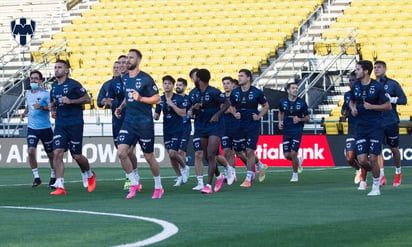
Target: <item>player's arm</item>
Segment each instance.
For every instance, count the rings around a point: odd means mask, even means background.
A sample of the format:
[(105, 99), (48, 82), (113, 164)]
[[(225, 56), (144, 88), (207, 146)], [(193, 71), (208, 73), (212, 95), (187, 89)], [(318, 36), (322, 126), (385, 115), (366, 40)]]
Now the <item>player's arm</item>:
[(210, 122), (217, 122), (219, 119), (220, 115), (224, 113), (230, 106), (230, 104), (231, 104), (229, 100), (225, 100), (225, 101), (221, 106), (218, 112), (217, 112), (211, 117)]
[(76, 99), (69, 99), (68, 97), (64, 96), (62, 98), (62, 102), (66, 104), (88, 104), (92, 101), (91, 100), (90, 96), (86, 93), (84, 95)]
[(155, 108), (155, 111), (153, 116), (154, 120), (159, 120), (160, 116), (161, 109), (161, 105), (159, 104), (157, 104)]
[(28, 107), (26, 106), (23, 113), (22, 113), (21, 117), (21, 121), (23, 121), (25, 117), (28, 113)]
[(132, 95), (134, 100), (137, 101), (148, 104), (159, 104), (160, 102), (160, 95), (157, 93), (149, 97), (145, 97), (141, 96), (139, 92), (135, 90), (133, 90)]
[(364, 103), (364, 106), (366, 110), (384, 111), (388, 111), (392, 109), (392, 106), (390, 101), (388, 100), (382, 104), (371, 104), (367, 102)]
[(184, 117), (186, 114), (186, 108), (181, 108), (175, 104), (173, 102), (171, 99), (167, 99), (166, 103), (176, 112), (176, 114), (180, 116), (180, 117)]
[(263, 104), (262, 107), (261, 112), (260, 110), (259, 114), (253, 114), (253, 118), (255, 121), (259, 120), (268, 112), (269, 108), (269, 103), (267, 102)]
[(398, 86), (395, 88), (395, 92), (397, 99), (395, 103), (399, 105), (406, 105), (407, 103), (407, 97), (402, 88), (399, 84), (395, 84)]
[(114, 115), (118, 118), (120, 119), (122, 115), (121, 114), (122, 110), (126, 107), (126, 97), (122, 102), (115, 110)]
[(278, 114), (278, 122), (279, 120), (278, 126), (280, 130), (283, 130), (283, 126), (284, 112), (279, 109)]

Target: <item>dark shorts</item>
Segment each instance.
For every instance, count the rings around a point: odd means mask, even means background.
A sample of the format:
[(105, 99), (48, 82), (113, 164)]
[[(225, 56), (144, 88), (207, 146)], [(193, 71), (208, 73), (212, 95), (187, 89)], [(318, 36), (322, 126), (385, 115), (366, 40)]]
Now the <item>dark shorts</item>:
[(183, 132), (182, 133), (181, 142), (179, 148), (181, 150), (185, 152), (187, 152), (187, 147), (190, 137), (191, 132), (191, 128), (184, 128)]
[(176, 132), (178, 133), (169, 134), (171, 133), (165, 133), (163, 134), (164, 144), (165, 148), (169, 150), (173, 150), (178, 151), (181, 143), (182, 142), (181, 139), (182, 133), (180, 132)]
[(290, 133), (284, 133), (283, 138), (283, 153), (288, 153), (292, 151), (298, 152), (300, 145), (302, 137), (302, 133), (299, 131), (300, 132)]
[(53, 145), (53, 149), (63, 149), (67, 152), (68, 148), (71, 154), (81, 154), (82, 152), (83, 129), (83, 124), (75, 124), (77, 125), (63, 126), (56, 125), (54, 130)]
[(383, 144), (385, 144), (389, 146), (390, 147), (398, 147), (399, 145), (399, 124), (395, 124), (387, 126), (384, 127), (384, 135)]
[(356, 151), (356, 136), (352, 135), (348, 135), (346, 138), (345, 152), (354, 151)]
[(244, 151), (247, 147), (249, 149), (256, 150), (257, 145), (260, 133), (260, 121), (259, 124), (255, 124), (248, 126), (242, 126), (239, 130), (239, 135), (235, 138), (234, 139), (234, 147), (235, 151), (241, 151), (240, 148), (243, 148)]
[(373, 154), (377, 155), (381, 154), (382, 148), (382, 142), (384, 133), (382, 128), (376, 128), (371, 127), (363, 129), (362, 133), (357, 133), (356, 144), (356, 153), (357, 155), (366, 154)]
[(36, 148), (38, 144), (38, 141), (41, 140), (45, 151), (47, 153), (51, 153), (53, 150), (53, 132), (51, 128), (41, 129), (37, 130), (29, 128), (28, 127), (27, 136), (27, 141), (28, 147), (32, 147)]
[(147, 123), (145, 124), (131, 124), (127, 122), (124, 122), (120, 131), (119, 132), (118, 141), (118, 145), (125, 144), (131, 146), (135, 146), (139, 141), (141, 148), (144, 153), (153, 153), (154, 149), (154, 124)]

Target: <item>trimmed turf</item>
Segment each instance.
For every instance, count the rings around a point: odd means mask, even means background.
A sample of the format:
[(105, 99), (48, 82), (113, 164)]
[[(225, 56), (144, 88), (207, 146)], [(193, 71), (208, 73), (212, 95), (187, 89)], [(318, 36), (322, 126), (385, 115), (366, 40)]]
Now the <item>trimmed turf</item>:
[[(359, 246), (409, 246), (412, 241), (412, 230), (410, 226), (412, 219), (412, 189), (411, 182), (412, 169), (403, 168), (403, 183), (400, 188), (391, 187), (393, 168), (389, 167), (385, 169), (389, 184), (382, 188), (382, 197), (366, 197), (372, 184), (369, 182), (367, 191), (359, 191), (353, 181), (354, 172), (351, 168), (341, 169), (317, 169), (305, 168), (298, 183), (290, 183), (291, 168), (269, 168), (265, 182), (254, 182), (251, 188), (238, 187), (244, 177), (244, 168), (237, 168), (239, 181), (230, 186), (223, 187), (220, 192), (206, 195), (191, 190), (197, 180), (192, 176), (187, 184), (180, 187), (173, 187), (173, 172), (171, 168), (162, 168), (163, 184), (166, 192), (161, 200), (152, 200), (153, 181), (148, 168), (139, 169), (142, 178), (143, 190), (130, 200), (125, 199), (126, 192), (122, 191), (124, 174), (120, 168), (96, 168), (97, 178), (97, 186), (95, 192), (89, 193), (81, 186), (79, 168), (67, 168), (65, 177), (67, 196), (50, 196), (47, 186), (49, 171), (45, 168), (39, 169), (44, 183), (37, 188), (31, 188), (32, 176), (29, 168), (0, 168), (0, 206), (17, 206), (79, 210), (135, 215), (160, 219), (174, 223), (179, 229), (178, 234), (154, 245), (159, 246)], [(163, 229), (158, 225), (150, 222), (107, 216), (88, 215), (62, 212), (36, 211), (0, 208), (0, 246), (48, 246), (52, 245), (57, 246), (111, 246), (139, 241), (159, 233)]]

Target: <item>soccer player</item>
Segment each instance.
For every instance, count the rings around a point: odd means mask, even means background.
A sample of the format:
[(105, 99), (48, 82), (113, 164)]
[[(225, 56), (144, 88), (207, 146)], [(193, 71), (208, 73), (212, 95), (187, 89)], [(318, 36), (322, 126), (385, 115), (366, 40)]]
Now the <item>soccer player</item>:
[[(399, 118), (396, 106), (399, 105), (407, 105), (407, 98), (400, 84), (396, 81), (386, 76), (386, 62), (377, 60), (374, 64), (374, 71), (377, 81), (383, 85), (386, 95), (389, 99), (392, 106), (391, 111), (385, 111), (382, 113), (383, 117), (384, 129), (384, 144), (387, 144), (390, 148), (392, 152), (395, 166), (395, 175), (393, 183), (393, 187), (399, 187), (401, 183), (402, 176), (401, 171), (401, 163), (399, 147)], [(384, 175), (384, 163), (381, 153), (378, 157), (378, 162), (380, 169), (380, 178), (381, 176), (380, 185), (382, 186), (386, 184), (386, 179)]]
[[(194, 139), (193, 139), (195, 151), (201, 151), (202, 149), (208, 163), (208, 183), (201, 189), (201, 193), (209, 194), (212, 193), (212, 183), (215, 173), (217, 173), (214, 191), (217, 192), (221, 189), (225, 176), (216, 171), (216, 154), (219, 148), (224, 129), (224, 124), (223, 120), (220, 116), (230, 105), (225, 96), (217, 89), (209, 85), (210, 73), (207, 69), (199, 69), (196, 73), (195, 80), (194, 80), (196, 87), (189, 93), (190, 103), (190, 107), (187, 113), (190, 116), (195, 116), (195, 120), (194, 124), (195, 130)], [(233, 183), (233, 177), (228, 177), (228, 184)], [(200, 153), (196, 153), (196, 159), (199, 154)], [(228, 166), (230, 168), (227, 164), (221, 164)]]
[(385, 95), (386, 91), (380, 83), (370, 78), (373, 68), (372, 62), (365, 60), (357, 61), (356, 70), (357, 81), (353, 85), (351, 91), (351, 99), (350, 106), (352, 115), (358, 118), (356, 131), (357, 135), (356, 140), (356, 148), (358, 163), (367, 171), (372, 171), (373, 177), (373, 182), (372, 189), (368, 196), (376, 196), (380, 195), (380, 175), (377, 157), (381, 153), (383, 136), (383, 121), (382, 112), (391, 110), (391, 104), (389, 100)]
[[(187, 154), (186, 156), (188, 140), (189, 141), (192, 128), (191, 124), (191, 120), (186, 113), (183, 119), (183, 132), (179, 149), (179, 154), (183, 157), (186, 162), (186, 165), (190, 165), (190, 163), (192, 159), (192, 157), (188, 155)], [(175, 90), (178, 95), (181, 95), (184, 99), (183, 106), (187, 109), (189, 102), (189, 97), (185, 93), (187, 86), (187, 80), (183, 78), (178, 78), (176, 83), (176, 87)]]
[[(111, 104), (112, 116), (112, 128), (113, 140), (116, 148), (118, 148), (118, 138), (119, 132), (124, 120), (126, 108), (120, 113), (121, 117), (117, 118), (115, 115), (115, 111), (118, 106), (122, 103), (124, 99), (123, 84), (121, 77), (128, 73), (127, 66), (127, 59), (126, 55), (120, 55), (117, 61), (119, 65), (119, 69), (118, 73), (110, 82), (107, 93), (106, 102)], [(130, 161), (131, 161), (134, 173), (138, 176), (137, 167), (137, 158), (135, 154), (134, 150), (136, 143), (130, 147), (128, 153)], [(123, 188), (124, 190), (128, 191), (130, 187), (130, 180), (126, 174), (125, 182)]]
[(50, 175), (49, 188), (56, 182), (55, 176), (55, 172), (53, 164), (53, 132), (51, 126), (49, 106), (50, 100), (50, 95), (48, 91), (41, 87), (43, 80), (42, 72), (35, 70), (30, 73), (30, 85), (31, 89), (26, 91), (25, 97), (26, 101), (26, 106), (24, 112), (21, 117), (21, 120), (24, 121), (24, 117), (28, 114), (28, 122), (27, 139), (29, 162), (34, 178), (32, 185), (33, 188), (39, 186), (42, 182), (39, 175), (38, 166), (36, 158), (38, 140), (41, 140), (45, 151), (48, 157), (51, 170)]
[(116, 60), (113, 66), (113, 77), (109, 80), (104, 83), (103, 84), (99, 91), (97, 99), (97, 103), (98, 107), (100, 107), (111, 108), (113, 100), (113, 98), (109, 98), (108, 96), (109, 92), (109, 88), (111, 85), (112, 80), (120, 76), (120, 62)]
[(95, 172), (91, 170), (89, 163), (86, 157), (82, 155), (82, 144), (84, 123), (83, 118), (83, 105), (90, 102), (90, 97), (80, 83), (73, 79), (69, 78), (69, 72), (70, 68), (68, 63), (64, 60), (57, 60), (54, 68), (56, 80), (53, 82), (50, 94), (51, 99), (50, 106), (52, 117), (55, 117), (55, 125), (53, 142), (54, 156), (53, 162), (56, 170), (56, 181), (55, 186), (57, 189), (49, 194), (54, 195), (63, 195), (67, 193), (64, 187), (64, 168), (63, 155), (68, 148), (72, 156), (79, 166), (82, 172), (83, 186), (88, 188), (88, 192), (94, 192), (96, 185), (96, 177)]
[(154, 192), (151, 199), (160, 199), (164, 193), (161, 181), (159, 165), (154, 156), (154, 126), (152, 110), (152, 105), (161, 103), (158, 89), (152, 77), (148, 74), (140, 70), (139, 66), (142, 58), (141, 52), (136, 49), (130, 49), (127, 55), (127, 69), (130, 72), (122, 77), (124, 88), (125, 99), (122, 103), (115, 111), (115, 115), (120, 118), (122, 110), (126, 107), (126, 111), (125, 118), (118, 136), (118, 154), (122, 167), (128, 176), (131, 184), (126, 199), (133, 198), (141, 188), (138, 174), (133, 171), (133, 166), (128, 153), (131, 146), (135, 145), (138, 140), (145, 158), (151, 169), (154, 179)]
[[(243, 149), (244, 147), (247, 160), (246, 164), (247, 166), (247, 174), (245, 180), (240, 186), (243, 187), (250, 187), (251, 183), (255, 176), (255, 165), (258, 161), (255, 153), (258, 140), (260, 133), (261, 124), (260, 121), (262, 117), (266, 114), (269, 109), (269, 105), (265, 96), (261, 90), (251, 85), (252, 81), (252, 74), (250, 70), (246, 69), (241, 69), (238, 73), (238, 77), (239, 87), (232, 90), (230, 97), (231, 104), (236, 110), (235, 117), (240, 120), (240, 132), (239, 139), (234, 141), (243, 140), (243, 144), (239, 144)], [(260, 104), (262, 107), (260, 111), (257, 109)]]
[(185, 161), (178, 151), (182, 141), (181, 142), (183, 131), (183, 121), (182, 117), (186, 115), (186, 108), (184, 105), (184, 98), (181, 96), (173, 92), (175, 80), (172, 76), (167, 75), (162, 78), (164, 91), (164, 95), (162, 95), (160, 104), (156, 105), (154, 116), (154, 120), (159, 120), (161, 111), (163, 111), (163, 132), (164, 144), (169, 156), (173, 168), (177, 176), (177, 180), (174, 186), (180, 186), (188, 181), (189, 173), (189, 166), (187, 166)]
[(291, 182), (299, 182), (298, 173), (302, 171), (302, 167), (303, 159), (298, 153), (301, 141), (304, 124), (310, 121), (310, 114), (306, 102), (302, 99), (298, 97), (298, 86), (296, 82), (292, 82), (287, 84), (285, 89), (288, 94), (288, 96), (280, 100), (278, 116), (279, 123), (278, 124), (279, 130), (283, 130), (283, 152), (286, 159), (291, 161), (293, 170)]
[[(347, 163), (356, 170), (355, 174), (354, 183), (359, 184), (362, 180), (362, 170), (359, 165), (356, 159), (355, 141), (356, 139), (356, 122), (357, 118), (353, 116), (350, 111), (349, 105), (350, 101), (350, 90), (344, 94), (344, 102), (341, 109), (341, 114), (343, 119), (347, 119), (348, 123), (348, 133), (346, 137), (346, 144), (345, 148), (346, 158)], [(354, 70), (349, 76), (349, 83), (350, 89), (356, 80), (356, 74)], [(366, 181), (363, 181), (360, 185), (358, 189), (362, 190), (366, 189)]]

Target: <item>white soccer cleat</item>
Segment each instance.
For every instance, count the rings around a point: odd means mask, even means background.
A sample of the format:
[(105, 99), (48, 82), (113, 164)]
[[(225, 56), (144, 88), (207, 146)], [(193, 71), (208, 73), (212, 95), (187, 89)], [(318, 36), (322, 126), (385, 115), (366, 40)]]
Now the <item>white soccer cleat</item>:
[(358, 190), (366, 190), (367, 186), (367, 182), (365, 181), (361, 181), (359, 185)]
[(190, 168), (187, 164), (184, 169), (183, 167), (181, 170), (182, 178), (182, 183), (186, 183), (188, 181), (190, 174)]
[(204, 185), (202, 184), (197, 184), (197, 186), (193, 187), (192, 190), (197, 191), (201, 191), (204, 187)]
[(183, 184), (183, 180), (182, 176), (179, 176), (177, 179), (176, 183), (172, 186), (176, 187), (181, 186)]
[(299, 156), (298, 157), (298, 173), (302, 173), (303, 169), (302, 165), (304, 160), (303, 157)]
[(377, 196), (381, 195), (380, 190), (378, 189), (373, 189), (366, 195), (371, 196)]
[(297, 174), (293, 174), (291, 179), (290, 182), (298, 182), (299, 180)]
[(233, 184), (235, 177), (234, 170), (235, 169), (230, 166), (228, 166), (228, 168), (226, 170), (226, 179), (227, 185), (229, 185)]
[(362, 178), (362, 174), (361, 169), (357, 169), (359, 170), (356, 170), (354, 179), (354, 183), (357, 184), (361, 182)]

